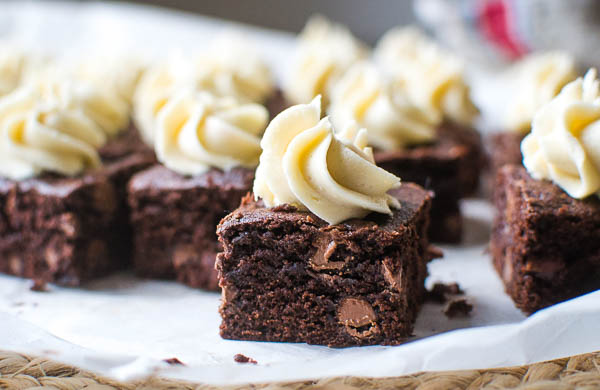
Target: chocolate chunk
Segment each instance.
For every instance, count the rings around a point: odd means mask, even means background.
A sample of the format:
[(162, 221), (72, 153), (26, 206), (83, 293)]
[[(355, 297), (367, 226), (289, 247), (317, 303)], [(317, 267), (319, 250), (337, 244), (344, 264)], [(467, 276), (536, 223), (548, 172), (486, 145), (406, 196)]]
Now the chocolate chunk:
[(253, 359), (242, 354), (236, 354), (234, 357), (234, 361), (238, 363), (244, 363), (257, 364), (257, 361)]
[(222, 298), (223, 302), (227, 303), (233, 301), (237, 295), (237, 290), (235, 287), (231, 286), (222, 286)]
[(338, 310), (338, 320), (345, 326), (348, 333), (355, 337), (367, 337), (374, 333), (378, 332), (375, 313), (371, 305), (363, 299), (355, 298), (345, 298), (342, 302)]
[(341, 269), (345, 265), (345, 261), (329, 261), (334, 254), (338, 246), (336, 242), (331, 239), (328, 235), (324, 235), (318, 239), (314, 245), (318, 248), (317, 249), (314, 255), (310, 260), (310, 264), (314, 270), (322, 270)]
[(399, 268), (396, 272), (393, 268), (394, 263), (392, 259), (386, 256), (382, 262), (383, 275), (386, 282), (390, 285), (393, 290), (399, 291), (401, 290), (402, 268)]
[(466, 298), (458, 298), (460, 299), (455, 299), (449, 302), (444, 309), (444, 313), (447, 317), (451, 318), (458, 317), (465, 317), (469, 315), (473, 309), (473, 305), (468, 302)]
[(171, 358), (165, 359), (162, 360), (170, 365), (186, 365), (177, 358), (175, 357)]

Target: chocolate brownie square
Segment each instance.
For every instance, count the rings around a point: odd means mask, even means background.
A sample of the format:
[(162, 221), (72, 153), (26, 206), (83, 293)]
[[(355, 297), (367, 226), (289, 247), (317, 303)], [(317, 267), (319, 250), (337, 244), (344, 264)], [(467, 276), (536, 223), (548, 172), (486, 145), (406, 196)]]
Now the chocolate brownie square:
[(493, 226), (490, 248), (495, 267), (504, 283), (506, 290), (520, 309), (528, 314), (543, 308), (600, 288), (600, 201), (595, 195), (582, 200), (572, 198), (551, 182), (532, 179), (522, 166), (506, 165), (498, 171), (494, 201), (497, 213)]
[(438, 136), (434, 143), (416, 146), (402, 150), (385, 151), (375, 150), (375, 159), (378, 166), (400, 177), (405, 181), (414, 182), (436, 193), (431, 206), (431, 221), (429, 235), (432, 241), (455, 243), (461, 241), (462, 231), (462, 220), (459, 203), (460, 199), (474, 193), (478, 189), (479, 178), (484, 162), (480, 136), (476, 130), (448, 123), (438, 128)]
[[(45, 174), (41, 177), (20, 181), (0, 178), (0, 272), (70, 286), (76, 286), (92, 278), (103, 276), (114, 270), (123, 268), (128, 264), (131, 247), (131, 238), (128, 225), (124, 186), (132, 174), (148, 166), (154, 158), (151, 154), (134, 153), (130, 155), (113, 155), (109, 158), (103, 158), (103, 165), (100, 169), (88, 172), (78, 177), (64, 177), (52, 174)], [(111, 141), (104, 148), (107, 153), (118, 149), (130, 151), (134, 148), (136, 134), (133, 128), (121, 136)]]
[(431, 194), (415, 184), (404, 183), (401, 187), (390, 192), (401, 201), (401, 207), (390, 216), (374, 213), (361, 220), (355, 219), (331, 226), (310, 212), (300, 210), (289, 204), (266, 209), (261, 201), (256, 202), (251, 195), (246, 197), (239, 208), (222, 220), (217, 231), (224, 250), (216, 258), (223, 298), (220, 313), (222, 317), (221, 337), (229, 339), (286, 342), (301, 342), (339, 347), (378, 344), (397, 344), (411, 336), (415, 319), (424, 297), (424, 282), (427, 272), (427, 263), (435, 252), (430, 250), (427, 235)]
[(198, 176), (183, 176), (161, 165), (156, 165), (135, 175), (128, 184), (128, 199), (131, 210), (130, 221), (133, 228), (135, 253), (133, 257), (135, 271), (139, 276), (155, 278), (175, 278), (191, 286), (212, 290), (218, 290), (217, 274), (214, 268), (216, 254), (220, 249), (215, 231), (218, 223), (227, 213), (238, 207), (243, 196), (252, 189), (254, 171), (244, 168), (235, 168), (229, 171), (214, 169)]

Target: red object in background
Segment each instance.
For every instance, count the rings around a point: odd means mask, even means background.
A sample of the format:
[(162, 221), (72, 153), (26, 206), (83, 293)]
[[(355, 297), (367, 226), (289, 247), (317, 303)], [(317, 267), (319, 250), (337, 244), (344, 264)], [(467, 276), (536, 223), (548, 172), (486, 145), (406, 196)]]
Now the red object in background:
[(489, 0), (478, 2), (482, 5), (477, 11), (478, 27), (485, 37), (497, 47), (511, 60), (520, 57), (529, 51), (526, 45), (520, 40), (518, 35), (514, 28), (516, 21), (516, 17), (512, 10), (510, 0)]

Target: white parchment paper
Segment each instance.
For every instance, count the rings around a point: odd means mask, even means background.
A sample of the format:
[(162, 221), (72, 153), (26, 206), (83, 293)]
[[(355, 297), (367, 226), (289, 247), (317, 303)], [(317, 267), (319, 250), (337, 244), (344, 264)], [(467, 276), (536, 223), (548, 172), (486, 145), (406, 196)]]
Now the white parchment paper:
[[(81, 289), (68, 289), (52, 286), (48, 293), (31, 292), (29, 281), (0, 275), (0, 349), (43, 355), (120, 379), (128, 379), (154, 373), (169, 377), (219, 384), (305, 379), (342, 375), (391, 376), (426, 370), (467, 369), (517, 365), (599, 350), (600, 291), (539, 312), (526, 320), (506, 295), (485, 251), (492, 215), (491, 206), (485, 200), (470, 199), (462, 204), (466, 218), (466, 239), (460, 247), (444, 246), (445, 258), (430, 264), (429, 285), (436, 281), (458, 282), (474, 305), (472, 316), (462, 319), (448, 319), (442, 313), (442, 305), (426, 304), (417, 321), (414, 339), (400, 346), (337, 349), (299, 344), (248, 342), (224, 340), (219, 337), (218, 294), (195, 290), (170, 282), (140, 280), (128, 273), (93, 282)], [(0, 35), (32, 49), (75, 53), (82, 50), (122, 50), (149, 56), (161, 55), (175, 47), (191, 50), (199, 49), (224, 29), (238, 28), (257, 41), (278, 74), (289, 55), (291, 38), (288, 34), (239, 26), (217, 20), (133, 6), (98, 3), (73, 4), (48, 2), (34, 3), (20, 1), (0, 3)], [(475, 96), (484, 107), (484, 113), (492, 112), (502, 92), (483, 86), (475, 91)], [(258, 365), (237, 364), (232, 359), (238, 352), (258, 360)], [(177, 357), (186, 366), (170, 366), (162, 360)]]

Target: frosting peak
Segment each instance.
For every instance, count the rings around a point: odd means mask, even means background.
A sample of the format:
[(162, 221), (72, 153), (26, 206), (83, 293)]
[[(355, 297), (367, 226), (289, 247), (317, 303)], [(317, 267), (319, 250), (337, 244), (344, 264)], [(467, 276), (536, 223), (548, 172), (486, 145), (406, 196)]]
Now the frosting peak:
[(382, 69), (391, 76), (397, 86), (405, 89), (410, 99), (425, 112), (430, 116), (431, 121), (438, 122), (447, 119), (463, 124), (470, 125), (479, 113), (470, 98), (470, 90), (464, 79), (464, 65), (458, 58), (444, 50), (424, 35), (419, 29), (412, 27), (394, 28), (383, 35), (376, 47), (374, 53), (375, 60)]
[(388, 87), (382, 75), (374, 65), (367, 62), (361, 62), (352, 66), (334, 88), (329, 114), (335, 126), (353, 120), (369, 130), (369, 137), (371, 145), (383, 149), (398, 149), (406, 146), (428, 142), (435, 137), (437, 123), (432, 121), (425, 113), (408, 100), (401, 89)]
[(320, 93), (323, 97), (326, 106), (328, 103), (329, 95), (334, 84), (352, 64), (367, 56), (367, 50), (363, 44), (354, 37), (348, 29), (341, 25), (335, 24), (321, 16), (314, 16), (308, 22), (298, 38), (297, 48), (290, 72), (284, 85), (284, 91), (287, 98), (294, 103), (307, 103)]
[(595, 69), (590, 69), (583, 79), (579, 78), (565, 86), (559, 94), (537, 112), (532, 123), (532, 132), (522, 141), (521, 148), (524, 158), (523, 163), (533, 178), (551, 180), (564, 189), (573, 198), (584, 198), (595, 193), (600, 195), (600, 83)]
[(173, 97), (165, 104), (157, 119), (155, 148), (158, 159), (170, 169), (184, 175), (194, 175), (203, 173), (212, 167), (228, 170), (237, 166), (253, 168), (257, 165), (260, 152), (260, 135), (263, 131), (268, 120), (268, 112), (262, 105), (249, 103), (241, 105), (232, 98), (217, 98), (206, 92), (199, 92), (192, 90), (184, 90)]
[(398, 201), (386, 192), (399, 184), (401, 179), (375, 165), (371, 149), (367, 145), (367, 130), (359, 129), (354, 122), (337, 134), (328, 118), (320, 119), (321, 109), (320, 97), (316, 97), (310, 104), (302, 104), (291, 107), (278, 115), (269, 125), (261, 142), (262, 152), (256, 174), (254, 189), (255, 196), (262, 198), (268, 207), (286, 203), (293, 204), (303, 209), (307, 209), (332, 225), (353, 218), (361, 218), (372, 212), (391, 214), (391, 207), (399, 207)]
[(524, 134), (529, 132), (534, 115), (539, 108), (548, 102), (559, 93), (563, 86), (577, 77), (575, 62), (574, 58), (565, 52), (547, 52), (549, 53), (534, 54), (529, 56), (516, 66), (515, 73), (516, 89), (514, 98), (509, 104), (506, 115), (506, 126), (509, 130), (519, 132)]

